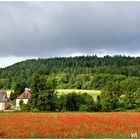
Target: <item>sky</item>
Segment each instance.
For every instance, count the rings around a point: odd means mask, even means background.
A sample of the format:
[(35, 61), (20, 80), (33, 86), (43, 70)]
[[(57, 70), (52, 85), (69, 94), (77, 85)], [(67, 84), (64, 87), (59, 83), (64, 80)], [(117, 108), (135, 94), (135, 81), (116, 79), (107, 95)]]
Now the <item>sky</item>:
[(140, 2), (96, 2), (92, 1), (88, 2), (73, 2), (75, 1), (67, 2), (35, 2), (31, 1), (25, 2), (2, 2), (1, 0), (0, 5), (0, 67), (5, 67), (13, 64), (20, 61), (33, 58), (39, 58), (62, 57), (74, 56), (83, 55), (95, 55), (99, 56), (110, 55), (119, 55), (140, 56)]

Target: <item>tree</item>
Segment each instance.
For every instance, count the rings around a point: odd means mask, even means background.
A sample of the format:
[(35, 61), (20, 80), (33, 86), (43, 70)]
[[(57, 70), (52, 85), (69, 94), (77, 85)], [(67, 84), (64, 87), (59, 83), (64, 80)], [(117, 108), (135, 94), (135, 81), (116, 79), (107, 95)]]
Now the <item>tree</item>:
[(60, 104), (60, 109), (59, 110), (63, 112), (67, 111), (66, 110), (67, 98), (67, 96), (65, 95), (60, 95), (59, 99), (61, 100), (59, 100)]
[(20, 106), (24, 103), (23, 100), (20, 100), (19, 103)]
[(102, 92), (100, 98), (101, 96), (102, 111), (105, 111), (110, 112), (116, 109), (117, 107), (118, 109), (118, 104), (119, 98), (122, 93), (122, 90), (119, 83), (117, 82), (113, 83), (111, 82), (107, 85), (109, 86), (106, 86)]
[(40, 75), (36, 73), (35, 72), (32, 76), (31, 91), (31, 99), (29, 100), (31, 105), (32, 109), (37, 109), (37, 103), (41, 101), (38, 100), (39, 95), (42, 94), (43, 90), (44, 91), (46, 87), (46, 78), (45, 77)]
[(67, 84), (69, 81), (69, 75), (64, 73), (65, 74), (63, 74), (61, 79), (63, 83)]
[(57, 96), (55, 99), (55, 94), (51, 93), (42, 92), (38, 97), (38, 100), (36, 106), (39, 111), (55, 111), (56, 109), (55, 101), (57, 100)]
[(87, 112), (95, 111), (95, 106), (94, 101), (92, 96), (86, 93), (82, 93), (84, 94), (79, 94), (81, 102), (80, 100), (80, 107), (79, 111), (89, 111)]
[(137, 100), (136, 102), (139, 92), (139, 88), (138, 88), (140, 83), (139, 79), (135, 77), (130, 77), (121, 82), (122, 87), (125, 93), (123, 98), (122, 100), (123, 108), (127, 110), (135, 109), (137, 106), (137, 102), (136, 104)]
[(51, 78), (47, 79), (47, 78), (43, 76), (38, 74), (34, 74), (32, 77), (31, 91), (31, 95), (30, 104), (33, 110), (36, 109), (40, 111), (55, 111), (57, 108), (58, 101), (57, 94), (56, 95), (55, 90), (57, 83), (56, 85), (56, 80), (53, 78)]
[(117, 108), (118, 106), (117, 107), (118, 100), (112, 93), (104, 90), (101, 94), (101, 98), (102, 110), (104, 112), (110, 112)]
[(26, 87), (27, 86), (25, 82), (21, 82), (19, 83), (15, 83), (14, 88), (13, 86), (14, 90), (15, 91), (12, 91), (10, 95), (10, 99), (11, 101), (16, 100), (17, 97), (23, 93)]
[(30, 106), (29, 101), (27, 104), (23, 103), (20, 103), (20, 109), (22, 112), (26, 112), (30, 111)]
[(135, 104), (138, 105), (136, 106), (140, 108), (140, 89), (139, 87), (135, 93), (134, 92), (134, 96)]
[(95, 111), (99, 112), (102, 111), (101, 98), (98, 94), (95, 104)]
[(47, 92), (50, 93), (54, 93), (55, 90), (57, 85), (57, 81), (56, 78), (52, 77), (50, 77), (47, 79), (46, 88)]
[(69, 111), (79, 111), (79, 109), (81, 102), (79, 94), (78, 94), (74, 92), (67, 94), (66, 97), (67, 98), (66, 105), (66, 110)]

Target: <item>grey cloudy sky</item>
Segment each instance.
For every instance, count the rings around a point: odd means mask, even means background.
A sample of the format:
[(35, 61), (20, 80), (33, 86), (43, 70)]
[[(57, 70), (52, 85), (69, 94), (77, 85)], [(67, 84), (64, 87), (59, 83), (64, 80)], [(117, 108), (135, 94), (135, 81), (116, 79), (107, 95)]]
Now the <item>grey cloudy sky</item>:
[(119, 54), (126, 55), (132, 55), (136, 56), (140, 55), (140, 2), (0, 2), (0, 67), (6, 66), (15, 62), (29, 58), (46, 57), (44, 58), (60, 56), (89, 55), (96, 54), (100, 56), (107, 55)]

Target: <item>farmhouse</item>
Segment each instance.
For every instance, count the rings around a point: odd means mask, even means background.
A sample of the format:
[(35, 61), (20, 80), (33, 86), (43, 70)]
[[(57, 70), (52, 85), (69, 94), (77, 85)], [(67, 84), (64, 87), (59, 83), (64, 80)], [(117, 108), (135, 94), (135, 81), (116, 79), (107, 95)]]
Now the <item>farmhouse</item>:
[(20, 101), (22, 100), (24, 104), (27, 104), (28, 101), (31, 96), (30, 91), (28, 88), (25, 88), (25, 90), (21, 95), (17, 97), (16, 102), (16, 109), (19, 110), (20, 108)]
[(0, 91), (0, 110), (3, 110), (10, 109), (10, 103), (8, 101), (7, 97), (7, 93), (3, 91)]

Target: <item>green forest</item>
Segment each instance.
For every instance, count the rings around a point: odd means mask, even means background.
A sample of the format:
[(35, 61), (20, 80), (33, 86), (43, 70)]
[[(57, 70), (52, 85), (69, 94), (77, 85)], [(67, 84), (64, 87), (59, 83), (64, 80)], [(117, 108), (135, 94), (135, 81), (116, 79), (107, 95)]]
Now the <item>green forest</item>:
[[(53, 111), (109, 111), (140, 111), (140, 57), (136, 57), (120, 56), (118, 55), (114, 56), (110, 56), (98, 57), (96, 55), (92, 56), (88, 56), (66, 57), (55, 58), (43, 59), (33, 59), (20, 62), (8, 67), (0, 69), (0, 89), (13, 89), (15, 93), (18, 87), (30, 87), (32, 92), (32, 97), (28, 105), (24, 105), (23, 108), (33, 109), (37, 109), (41, 111), (46, 111), (44, 110)], [(58, 96), (54, 89), (76, 89), (97, 90), (101, 90), (101, 94), (97, 97), (96, 101), (92, 100), (91, 99), (90, 95), (84, 94), (69, 93), (68, 95), (64, 95)], [(21, 93), (16, 94), (12, 94), (11, 100), (14, 100), (16, 96)], [(50, 100), (47, 102), (48, 98)]]

